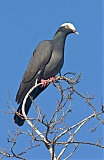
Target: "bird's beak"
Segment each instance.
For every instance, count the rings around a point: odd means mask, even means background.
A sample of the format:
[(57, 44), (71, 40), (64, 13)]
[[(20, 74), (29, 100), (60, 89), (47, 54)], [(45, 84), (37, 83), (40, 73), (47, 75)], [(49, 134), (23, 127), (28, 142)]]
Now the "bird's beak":
[(72, 32), (74, 32), (74, 33), (78, 35), (79, 34), (76, 30)]

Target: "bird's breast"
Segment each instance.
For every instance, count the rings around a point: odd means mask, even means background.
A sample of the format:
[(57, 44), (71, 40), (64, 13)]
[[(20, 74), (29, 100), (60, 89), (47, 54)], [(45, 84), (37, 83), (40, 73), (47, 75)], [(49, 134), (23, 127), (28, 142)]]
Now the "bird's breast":
[(45, 79), (49, 79), (47, 78), (53, 77), (59, 73), (63, 65), (64, 59), (63, 53), (59, 52), (55, 53), (57, 52), (53, 51), (51, 58), (49, 62), (46, 66), (44, 72), (44, 74), (42, 78)]

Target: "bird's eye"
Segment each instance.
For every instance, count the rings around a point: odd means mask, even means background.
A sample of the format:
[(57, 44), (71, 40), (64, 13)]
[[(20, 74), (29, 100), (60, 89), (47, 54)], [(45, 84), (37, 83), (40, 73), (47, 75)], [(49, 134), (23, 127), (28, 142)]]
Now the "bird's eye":
[(69, 29), (69, 26), (67, 25), (64, 27), (67, 29)]

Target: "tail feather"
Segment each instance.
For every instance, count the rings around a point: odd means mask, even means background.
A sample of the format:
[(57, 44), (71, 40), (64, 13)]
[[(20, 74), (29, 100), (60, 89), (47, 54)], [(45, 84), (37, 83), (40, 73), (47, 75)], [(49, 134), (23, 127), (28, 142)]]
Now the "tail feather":
[[(38, 87), (35, 89), (33, 91), (30, 95), (31, 96), (27, 98), (27, 100), (25, 106), (25, 114), (27, 115), (29, 110), (32, 103), (32, 101), (30, 97), (33, 97), (32, 98), (33, 100), (43, 91), (47, 88), (47, 86), (45, 87), (39, 87), (41, 86)], [(23, 119), (23, 117), (18, 115), (15, 113), (14, 117), (14, 121), (17, 125), (22, 126), (24, 123), (25, 119)], [(17, 110), (17, 112), (21, 114), (22, 116), (22, 105), (23, 101), (22, 101), (19, 106)]]

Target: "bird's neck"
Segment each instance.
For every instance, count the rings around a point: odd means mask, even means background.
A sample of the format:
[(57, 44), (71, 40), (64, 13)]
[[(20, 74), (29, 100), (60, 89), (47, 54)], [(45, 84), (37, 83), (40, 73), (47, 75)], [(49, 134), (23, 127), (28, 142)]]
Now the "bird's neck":
[(54, 44), (55, 45), (56, 44), (59, 49), (64, 49), (65, 42), (67, 34), (62, 34), (62, 32), (56, 32), (56, 33), (53, 38)]

